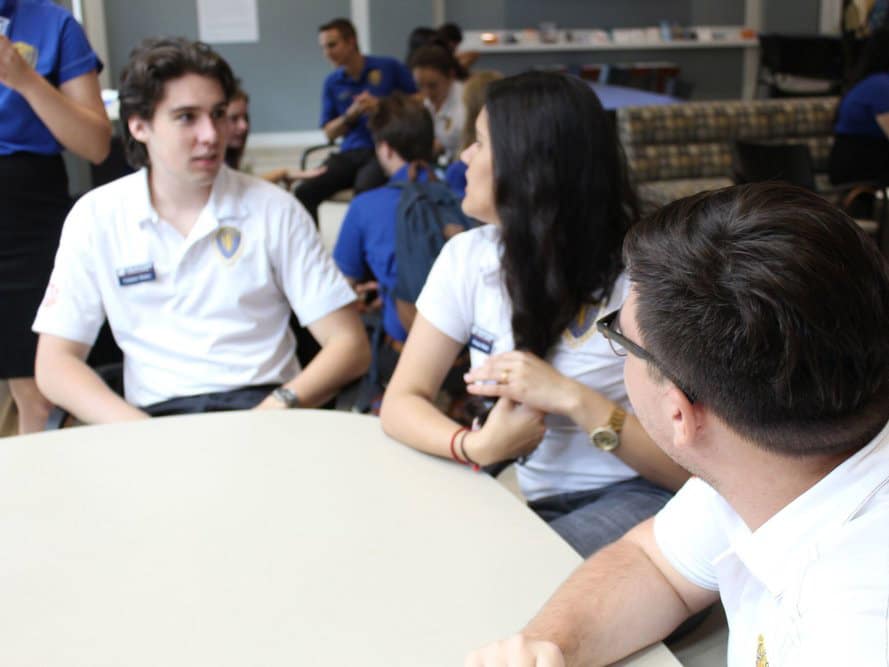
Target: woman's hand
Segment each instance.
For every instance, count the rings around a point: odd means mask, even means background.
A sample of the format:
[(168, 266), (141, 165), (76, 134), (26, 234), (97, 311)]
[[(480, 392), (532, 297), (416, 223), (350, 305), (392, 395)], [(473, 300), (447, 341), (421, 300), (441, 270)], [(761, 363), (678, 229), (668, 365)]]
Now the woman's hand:
[(583, 386), (558, 372), (548, 363), (531, 353), (522, 351), (513, 351), (489, 357), (482, 365), (472, 369), (464, 375), (468, 392), (472, 395), (506, 397), (546, 413), (553, 413), (568, 416), (579, 399)]
[(35, 76), (35, 71), (22, 56), (6, 36), (0, 36), (0, 83), (18, 92), (26, 85), (30, 77)]
[(542, 439), (546, 429), (544, 423), (544, 413), (538, 410), (515, 402), (507, 397), (501, 397), (493, 407), (482, 429), (470, 432), (464, 441), (464, 449), (473, 462), (483, 466), (528, 455), (535, 449)]

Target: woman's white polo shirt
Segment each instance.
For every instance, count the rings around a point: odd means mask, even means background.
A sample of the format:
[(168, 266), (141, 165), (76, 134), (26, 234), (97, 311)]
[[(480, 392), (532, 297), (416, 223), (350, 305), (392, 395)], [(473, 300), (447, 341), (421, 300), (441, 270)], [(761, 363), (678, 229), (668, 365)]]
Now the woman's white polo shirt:
[[(511, 320), (511, 303), (502, 282), (500, 270), (499, 231), (493, 224), (484, 226), (456, 235), (443, 248), (432, 269), (417, 303), (418, 311), (437, 329), (458, 342), (469, 344), (472, 366), (480, 365), (487, 356), (514, 350)], [(517, 470), (518, 481), (525, 497), (534, 500), (562, 493), (596, 489), (637, 476), (636, 472), (612, 454), (601, 451), (591, 445), (588, 434), (566, 417), (548, 415), (545, 421), (547, 429), (543, 441)], [(623, 380), (623, 358), (615, 355), (608, 342), (595, 328), (595, 319), (623, 303), (628, 286), (625, 276), (620, 276), (608, 302), (580, 313), (578, 319), (571, 323), (546, 360), (560, 373), (595, 389), (611, 400), (629, 407)]]

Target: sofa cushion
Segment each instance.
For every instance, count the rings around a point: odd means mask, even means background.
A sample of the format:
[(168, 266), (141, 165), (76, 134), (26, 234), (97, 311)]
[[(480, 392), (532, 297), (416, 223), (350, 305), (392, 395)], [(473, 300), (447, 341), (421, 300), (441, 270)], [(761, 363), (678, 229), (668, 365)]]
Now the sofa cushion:
[(693, 102), (673, 105), (622, 108), (617, 110), (619, 136), (626, 150), (631, 153), (639, 145), (685, 143), (730, 142), (736, 139), (766, 139), (780, 137), (799, 137), (831, 134), (838, 98), (833, 97), (770, 100)]

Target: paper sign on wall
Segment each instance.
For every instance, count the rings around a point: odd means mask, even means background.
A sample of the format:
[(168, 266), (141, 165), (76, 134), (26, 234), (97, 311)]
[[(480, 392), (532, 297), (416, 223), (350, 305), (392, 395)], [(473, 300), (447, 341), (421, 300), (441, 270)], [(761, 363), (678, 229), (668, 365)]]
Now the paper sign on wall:
[(257, 4), (257, 0), (197, 0), (197, 12), (199, 36), (200, 40), (210, 43), (259, 42), (259, 30)]

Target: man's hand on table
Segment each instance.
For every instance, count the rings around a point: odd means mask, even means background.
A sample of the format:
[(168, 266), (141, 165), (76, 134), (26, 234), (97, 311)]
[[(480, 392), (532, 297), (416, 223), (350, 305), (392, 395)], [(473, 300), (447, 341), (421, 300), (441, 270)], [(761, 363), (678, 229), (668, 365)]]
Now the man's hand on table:
[(517, 634), (510, 638), (496, 642), (474, 652), (469, 655), (464, 663), (465, 667), (565, 667), (565, 662), (561, 651), (558, 646), (550, 641), (531, 639), (521, 634)]

